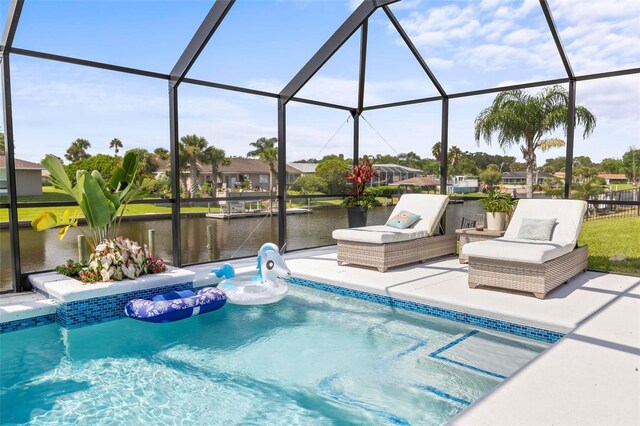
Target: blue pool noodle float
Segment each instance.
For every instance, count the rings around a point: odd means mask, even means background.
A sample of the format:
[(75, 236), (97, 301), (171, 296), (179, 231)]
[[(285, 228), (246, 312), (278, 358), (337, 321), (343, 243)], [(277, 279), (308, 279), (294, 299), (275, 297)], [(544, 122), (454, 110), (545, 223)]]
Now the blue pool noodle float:
[(206, 287), (195, 292), (190, 290), (174, 291), (153, 297), (152, 300), (140, 299), (134, 299), (128, 302), (125, 308), (125, 315), (133, 319), (149, 322), (158, 323), (163, 323), (172, 322), (217, 310), (223, 307), (227, 300), (226, 295), (221, 291), (212, 287)]

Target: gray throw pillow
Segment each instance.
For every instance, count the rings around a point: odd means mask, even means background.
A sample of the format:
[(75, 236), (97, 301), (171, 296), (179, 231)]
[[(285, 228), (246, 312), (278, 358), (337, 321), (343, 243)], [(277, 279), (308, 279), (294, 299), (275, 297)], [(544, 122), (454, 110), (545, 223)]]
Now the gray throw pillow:
[(553, 232), (557, 222), (557, 218), (547, 219), (537, 219), (523, 218), (518, 233), (518, 238), (521, 239), (545, 241), (550, 241), (552, 238)]

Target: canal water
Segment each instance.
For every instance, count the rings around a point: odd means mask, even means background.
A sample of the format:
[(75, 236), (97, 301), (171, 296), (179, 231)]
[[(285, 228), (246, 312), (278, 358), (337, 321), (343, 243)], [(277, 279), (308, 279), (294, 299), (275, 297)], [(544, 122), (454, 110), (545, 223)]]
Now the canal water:
[[(207, 262), (210, 254), (213, 260), (245, 257), (255, 255), (260, 246), (265, 242), (278, 242), (277, 216), (271, 217), (233, 219), (231, 220), (209, 219), (205, 217), (184, 217), (181, 222), (183, 263)], [(21, 255), (22, 268), (24, 273), (43, 270), (49, 270), (71, 258), (77, 258), (76, 230), (71, 230), (62, 242), (57, 239), (57, 229), (37, 233), (29, 227), (22, 227), (20, 231)], [(287, 216), (287, 249), (292, 250), (334, 244), (331, 234), (333, 230), (347, 227), (347, 215), (345, 209), (340, 208), (316, 210), (309, 214)], [(122, 222), (121, 234), (140, 242), (147, 242), (147, 230), (156, 229), (156, 249), (158, 257), (164, 259), (170, 263), (172, 258), (171, 220), (165, 219), (161, 220), (152, 219)], [(482, 210), (476, 201), (466, 201), (462, 204), (450, 204), (447, 209), (447, 232), (450, 233), (459, 227), (463, 217), (474, 219)], [(8, 230), (4, 229), (0, 231), (0, 290), (11, 289), (11, 274)], [(384, 224), (394, 207), (378, 207), (368, 212), (368, 225)], [(213, 252), (209, 253), (207, 249), (207, 225), (215, 225)]]

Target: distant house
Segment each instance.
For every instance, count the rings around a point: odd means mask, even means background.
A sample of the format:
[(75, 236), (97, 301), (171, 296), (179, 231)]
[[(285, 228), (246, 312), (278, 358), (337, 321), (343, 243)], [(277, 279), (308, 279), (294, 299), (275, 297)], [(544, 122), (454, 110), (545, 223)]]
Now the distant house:
[[(42, 196), (42, 174), (43, 168), (40, 164), (18, 159), (15, 159), (16, 177), (16, 192), (17, 196)], [(7, 179), (6, 156), (0, 156), (0, 194), (7, 194)]]
[[(524, 172), (503, 172), (501, 182), (505, 187), (512, 188), (525, 187), (526, 185), (527, 173), (523, 171)], [(542, 185), (546, 180), (555, 178), (555, 176), (549, 173), (536, 171), (533, 174), (534, 185)]]
[(300, 172), (302, 176), (314, 174), (319, 163), (304, 163), (292, 162), (287, 165), (296, 169)]
[(435, 190), (440, 184), (440, 180), (430, 177), (415, 177), (400, 181), (390, 184), (391, 186), (408, 187), (414, 187), (421, 188), (429, 190)]
[[(269, 165), (257, 159), (241, 158), (229, 158), (230, 164), (226, 166), (220, 166), (218, 170), (219, 176), (216, 177), (219, 187), (232, 189), (242, 187), (247, 181), (250, 188), (257, 188), (265, 191), (269, 191), (269, 178), (270, 170)], [(212, 182), (212, 171), (210, 166), (197, 163), (199, 185)], [(292, 183), (304, 173), (297, 168), (287, 165), (287, 185)], [(157, 176), (170, 171), (170, 163), (167, 162), (159, 167), (156, 173)], [(274, 174), (272, 183), (275, 189), (277, 185), (277, 176)], [(189, 175), (189, 171), (185, 170), (182, 175)], [(187, 186), (191, 182), (187, 180)]]
[(479, 178), (474, 176), (464, 176), (451, 176), (447, 181), (447, 192), (457, 194), (470, 193), (479, 192)]
[[(262, 190), (269, 190), (269, 178), (270, 170), (269, 165), (257, 159), (241, 158), (230, 158), (230, 164), (227, 166), (221, 166), (219, 172), (222, 177), (221, 183), (223, 187), (232, 188), (242, 185), (243, 182), (249, 181), (252, 188), (258, 188)], [(289, 165), (285, 165), (287, 174), (286, 183), (291, 185), (302, 173), (300, 170)], [(211, 168), (205, 165), (202, 174), (207, 182), (211, 182)], [(277, 176), (274, 174), (272, 183), (275, 189), (277, 185)], [(277, 163), (276, 166), (276, 173), (277, 171)], [(219, 183), (221, 178), (218, 178)]]
[(616, 184), (626, 184), (630, 182), (630, 181), (625, 174), (618, 174), (600, 173), (597, 177), (604, 179), (604, 180), (607, 185)]
[(373, 168), (377, 171), (378, 175), (377, 177), (371, 180), (370, 185), (373, 186), (388, 185), (416, 177), (420, 177), (424, 174), (423, 170), (408, 167), (394, 164), (374, 164)]

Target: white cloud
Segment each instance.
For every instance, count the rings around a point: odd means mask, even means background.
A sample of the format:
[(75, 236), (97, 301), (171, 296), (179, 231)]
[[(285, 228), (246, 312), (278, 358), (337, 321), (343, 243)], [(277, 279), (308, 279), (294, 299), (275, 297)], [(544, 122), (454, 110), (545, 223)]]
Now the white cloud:
[[(640, 75), (625, 76), (603, 79), (578, 82), (576, 92), (576, 97), (577, 103), (585, 106), (591, 110), (596, 116), (599, 123), (611, 123), (632, 122), (634, 128), (640, 129)], [(640, 137), (640, 132), (637, 132), (636, 138)]]
[(447, 59), (436, 57), (425, 58), (429, 65), (432, 65), (437, 68), (442, 69), (453, 67), (455, 64), (454, 60)]
[(575, 23), (582, 23), (597, 22), (605, 20), (617, 20), (626, 18), (637, 17), (640, 12), (640, 3), (636, 0), (607, 0), (595, 1), (573, 0), (553, 1), (550, 6), (555, 20), (564, 20)]
[[(475, 79), (480, 80), (499, 70), (507, 70), (512, 73), (516, 72), (543, 71), (547, 79), (562, 67), (550, 34), (546, 31), (547, 25), (537, 0), (527, 0), (521, 3), (497, 0), (485, 0), (481, 2), (475, 1), (437, 6), (414, 11), (401, 17), (401, 22), (415, 43), (423, 52), (428, 51), (429, 55), (447, 60), (452, 62), (435, 61), (434, 68), (444, 65), (448, 68), (455, 68), (473, 70)], [(480, 84), (480, 87), (490, 87), (494, 84)]]
[(514, 31), (506, 35), (503, 39), (505, 43), (510, 44), (517, 44), (530, 43), (537, 39), (541, 38), (542, 36), (541, 32), (535, 29), (530, 29), (526, 28)]
[(553, 2), (552, 11), (558, 27), (570, 61), (576, 73), (581, 74), (607, 71), (640, 66), (640, 2), (636, 0), (609, 0), (597, 2), (567, 0), (560, 2)]
[(392, 3), (390, 7), (394, 10), (412, 10), (417, 9), (423, 5), (423, 1), (421, 0), (403, 0), (396, 3)]

